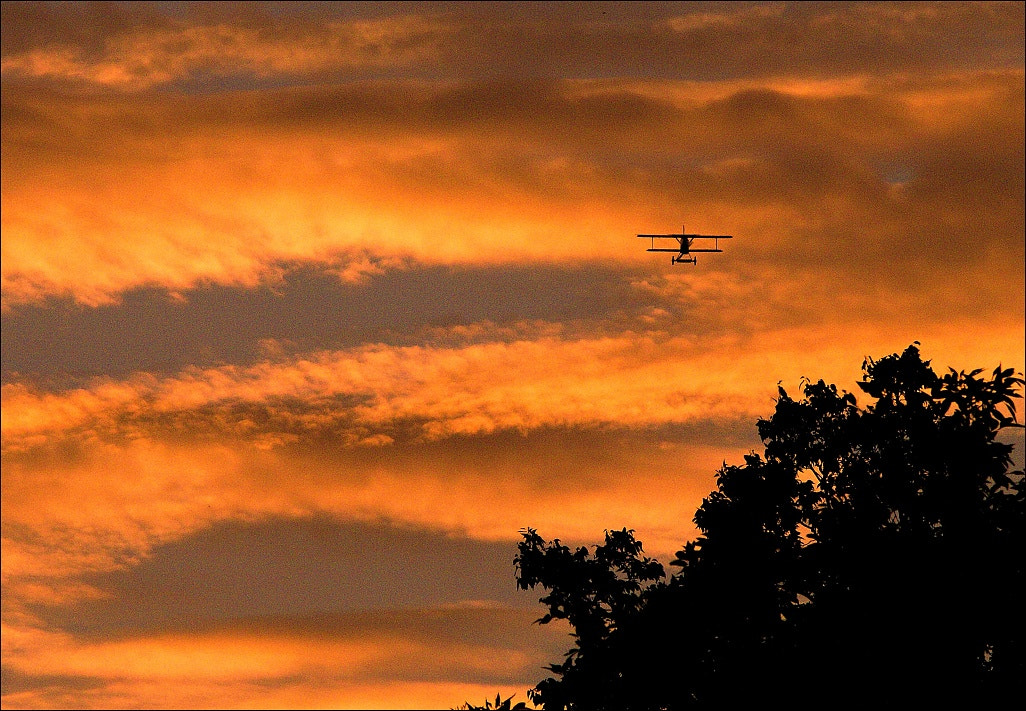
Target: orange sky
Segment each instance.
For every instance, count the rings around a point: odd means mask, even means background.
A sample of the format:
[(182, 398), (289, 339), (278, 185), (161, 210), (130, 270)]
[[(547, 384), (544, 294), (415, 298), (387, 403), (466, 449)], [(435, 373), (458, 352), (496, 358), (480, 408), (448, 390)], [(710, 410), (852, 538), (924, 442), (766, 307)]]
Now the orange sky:
[[(515, 591), (512, 562), (520, 527), (575, 544), (594, 543), (607, 528), (634, 527), (648, 552), (667, 559), (694, 533), (691, 517), (719, 467), (758, 447), (755, 420), (771, 413), (778, 382), (794, 393), (804, 375), (854, 390), (864, 356), (881, 357), (917, 341), (936, 368), (1024, 367), (1024, 12), (1022, 3), (924, 4), (182, 4), (2, 5), (2, 320), (3, 708), (170, 707), (437, 708), (527, 691), (570, 644), (564, 628), (538, 627), (537, 595)], [(735, 234), (723, 252), (686, 266), (646, 251), (636, 232), (675, 232)]]

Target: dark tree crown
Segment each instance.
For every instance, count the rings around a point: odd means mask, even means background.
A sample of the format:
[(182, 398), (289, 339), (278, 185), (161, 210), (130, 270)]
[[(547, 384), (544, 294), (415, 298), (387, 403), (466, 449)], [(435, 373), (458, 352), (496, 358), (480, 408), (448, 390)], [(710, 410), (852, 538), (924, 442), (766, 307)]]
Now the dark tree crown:
[(764, 450), (718, 472), (717, 488), (705, 498), (694, 519), (702, 534), (679, 551), (671, 564), (679, 570), (667, 579), (660, 563), (643, 556), (642, 546), (628, 529), (610, 532), (593, 552), (543, 540), (533, 528), (524, 530), (515, 561), (519, 588), (543, 587), (548, 611), (538, 622), (565, 619), (572, 625), (575, 644), (529, 696), (547, 709), (665, 709), (808, 704), (843, 708), (964, 703), (975, 706), (1007, 698), (1026, 675), (1026, 655), (1020, 630), (1026, 629), (1026, 488), (1022, 471), (1012, 471), (1011, 445), (996, 439), (1002, 428), (1017, 427), (1015, 402), (1024, 381), (1010, 369), (936, 374), (914, 344), (902, 353), (864, 362), (860, 388), (872, 401), (860, 408), (855, 396), (823, 382), (804, 381), (800, 400), (780, 389), (773, 416), (757, 423)]

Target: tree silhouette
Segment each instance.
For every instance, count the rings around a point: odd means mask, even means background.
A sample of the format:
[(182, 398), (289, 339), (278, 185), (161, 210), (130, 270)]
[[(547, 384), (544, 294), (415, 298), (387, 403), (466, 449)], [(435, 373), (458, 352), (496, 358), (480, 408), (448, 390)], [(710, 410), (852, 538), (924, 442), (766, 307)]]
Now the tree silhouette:
[(1024, 381), (1010, 370), (934, 373), (914, 344), (902, 353), (864, 362), (860, 387), (873, 401), (861, 409), (854, 396), (822, 382), (804, 381), (800, 401), (780, 389), (773, 416), (757, 423), (766, 450), (718, 471), (717, 489), (705, 498), (694, 519), (702, 534), (679, 551), (671, 565), (680, 569), (666, 580), (661, 564), (643, 556), (642, 546), (628, 529), (606, 533), (605, 545), (572, 551), (557, 540), (548, 543), (532, 529), (524, 530), (515, 561), (519, 588), (543, 587), (548, 612), (539, 623), (565, 618), (573, 628), (576, 645), (528, 695), (547, 709), (663, 709), (795, 704), (834, 708), (981, 705), (1011, 698), (1026, 677), (1022, 631), (1026, 626), (1026, 488), (1022, 471), (1011, 471), (1011, 446), (995, 438), (1002, 429), (1016, 426), (1014, 401)]
[(524, 702), (518, 702), (513, 706), (511, 696), (504, 700), (501, 699), (501, 695), (497, 693), (494, 703), (486, 699), (484, 705), (478, 706), (474, 705), (469, 702), (465, 702), (462, 706), (457, 707), (457, 711), (528, 711), (528, 708)]

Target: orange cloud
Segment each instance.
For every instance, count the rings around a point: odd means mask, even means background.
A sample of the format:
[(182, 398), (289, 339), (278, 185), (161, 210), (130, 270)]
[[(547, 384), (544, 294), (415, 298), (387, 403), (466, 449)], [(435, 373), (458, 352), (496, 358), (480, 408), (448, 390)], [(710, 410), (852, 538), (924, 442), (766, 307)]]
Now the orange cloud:
[(992, 253), (998, 279), (1021, 277), (1021, 145), (1022, 71), (1011, 70), (926, 79), (917, 83), (902, 79), (806, 83), (778, 79), (696, 91), (664, 82), (587, 82), (371, 83), (189, 98), (149, 95), (119, 99), (73, 96), (20, 86), (5, 91), (2, 287), (7, 306), (62, 293), (94, 305), (144, 285), (182, 291), (207, 282), (250, 286), (274, 279), (283, 263), (314, 263), (348, 277), (411, 264), (573, 263), (582, 259), (627, 264), (650, 258), (631, 237), (639, 230), (670, 231), (683, 218), (689, 229), (735, 232), (741, 238), (730, 248), (746, 260), (792, 268), (811, 253), (817, 267), (852, 270), (851, 254), (870, 266), (864, 278), (895, 278), (912, 264), (938, 278), (951, 272), (952, 245), (971, 244), (970, 266)]
[[(4, 664), (25, 678), (77, 679), (80, 689), (72, 697), (79, 705), (112, 708), (183, 708), (201, 704), (232, 708), (254, 708), (263, 706), (357, 708), (394, 708), (399, 698), (414, 707), (453, 706), (489, 692), (523, 693), (565, 629), (546, 629), (530, 634), (533, 612), (483, 608), (479, 610), (431, 609), (331, 618), (243, 623), (209, 631), (149, 634), (106, 640), (89, 640), (32, 627), (4, 625)], [(45, 685), (4, 695), (4, 707), (48, 706), (55, 702)], [(523, 677), (522, 688), (510, 687), (510, 675)], [(439, 634), (446, 642), (444, 653), (432, 643)]]
[[(552, 338), (451, 348), (369, 346), (273, 364), (193, 370), (164, 380), (147, 376), (59, 394), (10, 385), (4, 388), (3, 517), (12, 532), (4, 535), (4, 587), (31, 599), (89, 594), (87, 590), (33, 588), (43, 578), (62, 578), (134, 564), (161, 543), (180, 538), (220, 520), (325, 514), (344, 520), (389, 520), (492, 540), (509, 540), (526, 524), (586, 542), (604, 528), (632, 525), (655, 553), (672, 553), (692, 532), (690, 518), (722, 460), (737, 461), (745, 447), (755, 447), (754, 421), (771, 412), (776, 380), (793, 392), (802, 376), (821, 377), (852, 390), (859, 375), (857, 353), (879, 357), (909, 344), (909, 324), (897, 323), (888, 331), (874, 327), (776, 330), (741, 340), (628, 337), (563, 342)], [(990, 365), (999, 352), (1005, 365), (1023, 369), (1024, 347), (1015, 321), (916, 329), (936, 367)], [(546, 431), (567, 431), (570, 443), (585, 433), (637, 433), (629, 451), (562, 444), (536, 458), (529, 444)], [(706, 441), (702, 433), (671, 445), (657, 432), (666, 426), (720, 427), (748, 427), (732, 440)], [(466, 443), (488, 437), (514, 437), (499, 448), (521, 453), (507, 460), (460, 454)]]
[(711, 485), (713, 473), (722, 461), (739, 455), (726, 448), (686, 442), (671, 448), (648, 444), (629, 455), (613, 447), (596, 463), (552, 455), (543, 461), (527, 455), (502, 463), (490, 458), (430, 455), (415, 447), (391, 453), (389, 457), (308, 455), (242, 449), (237, 446), (140, 443), (82, 447), (74, 463), (57, 456), (5, 459), (3, 517), (11, 528), (2, 541), (4, 586), (14, 599), (68, 602), (95, 594), (91, 589), (66, 585), (61, 579), (133, 565), (149, 555), (155, 546), (179, 539), (221, 520), (249, 520), (275, 516), (330, 515), (340, 520), (389, 521), (488, 540), (511, 540), (527, 524), (585, 543), (607, 528), (629, 525), (643, 532), (651, 551), (670, 555), (692, 533), (691, 514)]
[[(386, 443), (405, 422), (428, 439), (512, 429), (524, 431), (550, 426), (593, 426), (646, 427), (729, 417), (752, 417), (763, 413), (774, 380), (794, 380), (811, 373), (843, 383), (858, 379), (851, 353), (882, 354), (898, 351), (912, 340), (933, 338), (939, 352), (974, 355), (966, 360), (984, 362), (1002, 353), (1010, 364), (1023, 363), (1015, 319), (974, 325), (975, 333), (967, 337), (960, 322), (911, 324), (896, 319), (888, 326), (848, 326), (842, 338), (835, 324), (795, 324), (743, 335), (728, 332), (701, 338), (657, 330), (659, 325), (673, 327), (670, 314), (655, 312), (648, 316), (652, 332), (573, 340), (544, 336), (537, 340), (474, 343), (460, 347), (366, 345), (352, 350), (319, 352), (287, 361), (188, 370), (167, 379), (140, 374), (124, 381), (100, 380), (95, 385), (61, 393), (40, 392), (22, 384), (3, 385), (2, 429), (5, 450), (26, 449), (43, 437), (75, 432), (77, 437), (126, 437), (175, 431), (178, 421), (194, 430), (238, 436), (278, 434), (300, 436), (328, 430), (349, 443)], [(710, 318), (709, 290), (731, 286), (714, 277), (705, 281), (670, 280), (660, 287), (639, 283), (639, 288), (678, 294), (697, 306), (693, 317)], [(761, 389), (751, 385), (766, 379)], [(290, 403), (303, 406), (292, 412)]]

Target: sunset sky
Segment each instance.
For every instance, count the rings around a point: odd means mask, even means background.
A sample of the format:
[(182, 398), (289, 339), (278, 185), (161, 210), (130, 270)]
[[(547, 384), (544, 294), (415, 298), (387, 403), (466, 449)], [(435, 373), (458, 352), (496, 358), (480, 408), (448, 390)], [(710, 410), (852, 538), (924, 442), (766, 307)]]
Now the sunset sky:
[[(855, 390), (864, 356), (883, 357), (916, 341), (937, 370), (1024, 366), (1024, 4), (596, 3), (2, 4), (2, 707), (446, 708), (528, 690), (571, 644), (565, 627), (535, 625), (539, 594), (516, 591), (512, 560), (521, 527), (576, 545), (601, 541), (604, 529), (634, 528), (649, 554), (668, 560), (695, 532), (691, 518), (719, 468), (760, 447), (754, 422), (772, 413), (778, 383), (797, 394), (803, 375)], [(676, 267), (635, 234), (686, 231), (735, 235), (722, 252)]]

